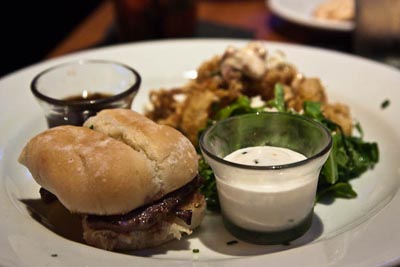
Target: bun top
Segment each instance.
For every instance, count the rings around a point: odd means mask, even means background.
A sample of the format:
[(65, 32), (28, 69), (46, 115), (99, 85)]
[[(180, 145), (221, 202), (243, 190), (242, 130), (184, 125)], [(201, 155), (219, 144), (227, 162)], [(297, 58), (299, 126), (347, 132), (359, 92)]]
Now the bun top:
[(157, 124), (145, 117), (133, 111), (125, 109), (114, 109), (100, 111), (95, 117), (91, 117), (85, 122), (84, 127), (68, 126), (61, 126), (50, 129), (38, 135), (30, 140), (21, 153), (19, 161), (28, 168), (36, 181), (43, 187), (57, 196), (61, 203), (72, 212), (104, 215), (123, 214), (143, 205), (148, 204), (181, 187), (193, 179), (197, 173), (198, 164), (196, 151), (190, 141), (178, 131), (170, 127)]

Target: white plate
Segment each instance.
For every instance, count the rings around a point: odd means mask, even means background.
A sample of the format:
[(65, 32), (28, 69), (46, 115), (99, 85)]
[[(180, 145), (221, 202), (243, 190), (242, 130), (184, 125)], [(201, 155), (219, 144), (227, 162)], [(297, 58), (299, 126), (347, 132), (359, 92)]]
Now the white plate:
[[(289, 61), (295, 64), (305, 75), (320, 77), (327, 88), (331, 100), (339, 100), (350, 105), (353, 114), (363, 125), (367, 140), (378, 141), (381, 153), (381, 160), (374, 170), (351, 182), (360, 196), (353, 200), (339, 199), (329, 205), (316, 204), (315, 219), (311, 230), (303, 237), (288, 246), (257, 246), (244, 243), (229, 246), (225, 243), (234, 239), (224, 230), (219, 215), (208, 215), (199, 231), (192, 237), (165, 245), (157, 249), (138, 252), (134, 255), (115, 253), (99, 250), (61, 237), (32, 219), (21, 199), (38, 198), (38, 186), (24, 167), (17, 163), (18, 154), (29, 138), (46, 128), (44, 117), (29, 88), (30, 81), (39, 71), (59, 63), (79, 59), (112, 59), (129, 65), (139, 70), (143, 79), (141, 90), (134, 102), (133, 109), (140, 111), (147, 102), (149, 89), (181, 85), (185, 79), (200, 63), (216, 54), (221, 54), (228, 45), (243, 46), (248, 41), (205, 39), (201, 40), (179, 40), (141, 43), (111, 47), (78, 53), (38, 64), (9, 75), (0, 80), (0, 217), (0, 266), (110, 266), (226, 266), (250, 264), (256, 266), (276, 265), (281, 266), (309, 266), (338, 265), (342, 266), (379, 265), (400, 262), (400, 195), (398, 191), (400, 180), (399, 160), (400, 156), (400, 127), (398, 123), (400, 96), (400, 72), (374, 62), (334, 52), (323, 50), (277, 43), (265, 43), (271, 52), (279, 49), (285, 52)], [(386, 109), (381, 109), (381, 104), (387, 98), (392, 102)], [(191, 249), (199, 249), (201, 253), (193, 254)]]
[(352, 31), (354, 28), (354, 21), (338, 21), (318, 19), (313, 17), (312, 13), (318, 5), (322, 3), (327, 0), (266, 0), (268, 5), (273, 13), (289, 21), (299, 24), (307, 26), (326, 30), (347, 31)]

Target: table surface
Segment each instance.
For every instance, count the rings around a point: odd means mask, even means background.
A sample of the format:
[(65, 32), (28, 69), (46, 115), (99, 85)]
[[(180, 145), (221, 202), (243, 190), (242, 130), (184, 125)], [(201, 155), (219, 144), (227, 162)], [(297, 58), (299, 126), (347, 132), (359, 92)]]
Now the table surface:
[[(249, 34), (252, 39), (294, 43), (331, 48), (337, 50), (349, 52), (351, 49), (351, 36), (349, 33), (331, 32), (327, 32), (293, 24), (283, 20), (273, 15), (266, 4), (265, 0), (198, 0), (198, 22), (205, 22), (232, 28)], [(52, 58), (73, 52), (101, 46), (105, 44), (113, 44), (116, 40), (104, 40), (109, 39), (110, 30), (115, 22), (115, 16), (112, 0), (105, 0), (61, 42), (45, 57)]]

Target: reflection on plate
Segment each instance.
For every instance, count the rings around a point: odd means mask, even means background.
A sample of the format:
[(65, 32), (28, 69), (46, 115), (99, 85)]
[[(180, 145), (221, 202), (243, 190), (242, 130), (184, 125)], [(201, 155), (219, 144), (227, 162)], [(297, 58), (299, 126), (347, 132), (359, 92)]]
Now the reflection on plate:
[(318, 5), (327, 0), (266, 0), (268, 5), (272, 12), (281, 17), (285, 19), (294, 23), (302, 25), (326, 30), (345, 31), (352, 31), (354, 28), (354, 21), (342, 21), (324, 20), (315, 18), (312, 14)]
[[(247, 41), (206, 39), (202, 40), (183, 40), (137, 43), (82, 52), (35, 65), (3, 78), (0, 82), (0, 122), (2, 131), (0, 137), (0, 237), (0, 265), (13, 266), (73, 266), (111, 266), (117, 264), (121, 266), (173, 266), (177, 265), (216, 266), (240, 265), (264, 266), (268, 264), (296, 266), (300, 262), (308, 266), (356, 264), (372, 265), (400, 261), (398, 250), (400, 243), (400, 215), (398, 211), (400, 204), (399, 184), (400, 172), (398, 165), (400, 151), (392, 148), (400, 148), (400, 128), (398, 121), (400, 94), (397, 87), (400, 82), (400, 73), (394, 69), (369, 61), (325, 50), (275, 43), (265, 43), (270, 51), (280, 50), (285, 52), (289, 61), (309, 77), (320, 77), (323, 82), (332, 101), (342, 101), (350, 106), (354, 117), (363, 124), (366, 140), (377, 141), (380, 147), (381, 158), (376, 168), (351, 183), (360, 196), (353, 200), (338, 199), (332, 203), (316, 205), (312, 228), (306, 235), (287, 246), (258, 246), (241, 242), (231, 245), (226, 243), (235, 239), (224, 229), (219, 215), (209, 214), (200, 229), (195, 235), (180, 241), (172, 242), (155, 249), (125, 254), (104, 251), (81, 244), (78, 236), (67, 236), (58, 225), (62, 210), (52, 210), (52, 216), (47, 225), (43, 221), (32, 209), (40, 209), (32, 199), (38, 199), (38, 186), (27, 171), (16, 161), (22, 147), (31, 136), (45, 129), (46, 123), (41, 110), (29, 91), (29, 83), (36, 73), (58, 63), (80, 59), (110, 59), (124, 63), (139, 70), (143, 78), (143, 85), (132, 107), (140, 112), (148, 101), (148, 90), (181, 85), (189, 74), (205, 60), (223, 51), (228, 45), (243, 46)], [(388, 98), (391, 104), (382, 110), (381, 103)], [(199, 249), (199, 253), (193, 253), (192, 249)]]

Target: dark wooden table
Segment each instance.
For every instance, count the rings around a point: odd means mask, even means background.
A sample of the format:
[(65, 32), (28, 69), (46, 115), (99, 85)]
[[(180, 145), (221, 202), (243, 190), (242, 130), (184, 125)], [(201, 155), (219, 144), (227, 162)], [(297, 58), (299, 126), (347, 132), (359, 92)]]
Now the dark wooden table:
[[(265, 0), (198, 0), (198, 10), (197, 14), (199, 23), (205, 22), (222, 27), (229, 27), (243, 33), (248, 33), (248, 34), (236, 36), (234, 32), (231, 37), (249, 37), (253, 39), (286, 42), (317, 46), (334, 49), (347, 52), (351, 51), (351, 33), (329, 32), (309, 28), (297, 25), (291, 23), (280, 19), (272, 14), (266, 4)], [(72, 52), (91, 48), (101, 46), (105, 44), (112, 44), (117, 41), (109, 36), (115, 26), (115, 16), (112, 0), (106, 0), (91, 14), (48, 54), (46, 58), (51, 58), (63, 55)], [(221, 37), (227, 37), (222, 34)]]

